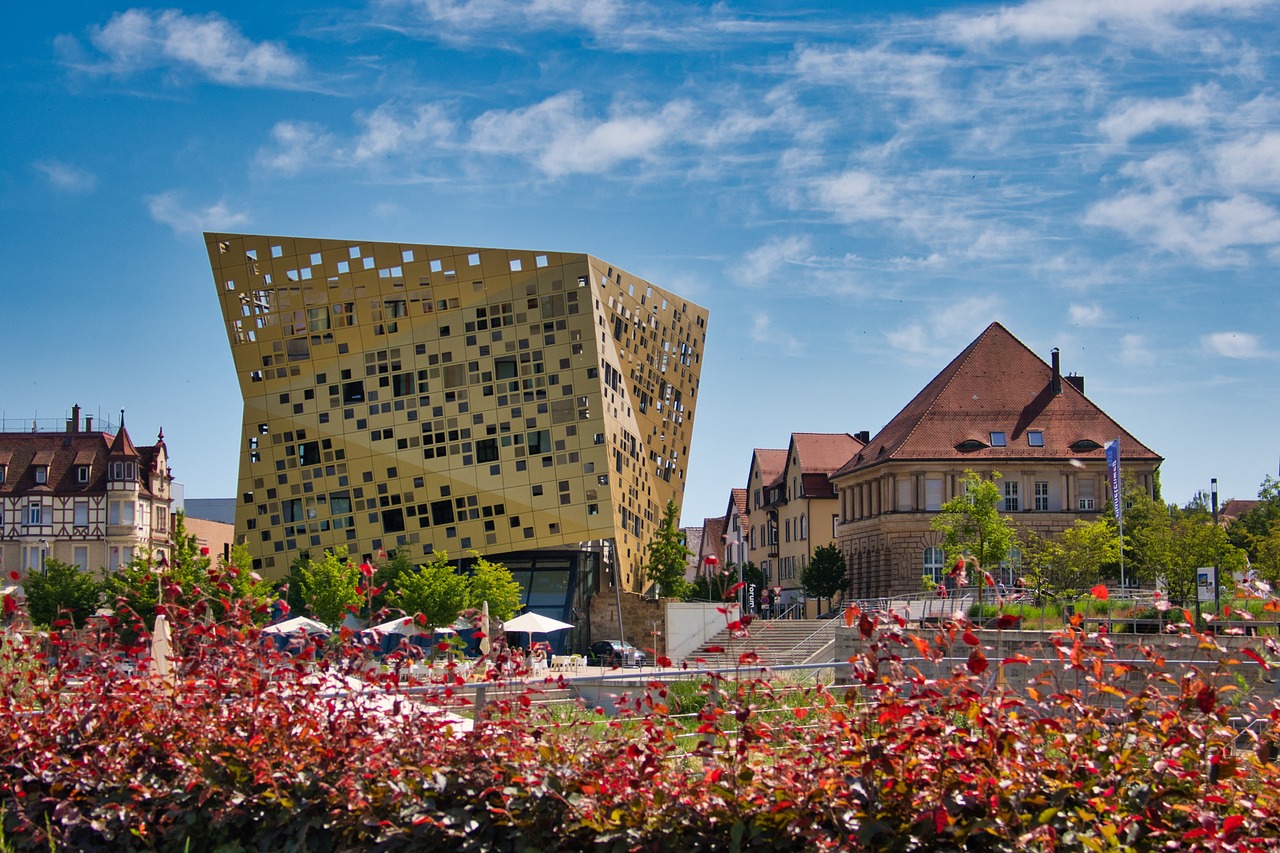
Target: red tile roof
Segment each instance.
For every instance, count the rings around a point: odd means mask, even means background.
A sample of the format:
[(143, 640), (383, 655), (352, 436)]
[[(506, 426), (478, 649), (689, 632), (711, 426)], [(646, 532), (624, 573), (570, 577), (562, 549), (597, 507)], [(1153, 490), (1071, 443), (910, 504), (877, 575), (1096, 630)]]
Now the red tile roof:
[[(1137, 440), (1064, 378), (1059, 393), (1052, 393), (1053, 368), (998, 323), (993, 323), (933, 379), (859, 453), (832, 476), (838, 476), (893, 460), (952, 460), (985, 465), (1010, 460), (1105, 458), (1104, 443), (1119, 438), (1122, 459), (1161, 461), (1161, 457)], [(1043, 446), (1031, 446), (1027, 438), (1030, 430), (1042, 431)], [(991, 432), (1004, 432), (1006, 445), (991, 446)], [(967, 440), (973, 449), (959, 449)], [(1097, 446), (1076, 444), (1081, 441), (1094, 442)]]
[(714, 554), (720, 562), (721, 566), (725, 564), (725, 553), (726, 549), (725, 536), (726, 525), (723, 517), (704, 519), (703, 535), (699, 557), (709, 554)]
[(767, 487), (775, 484), (784, 471), (788, 456), (788, 450), (782, 449), (756, 448), (753, 452), (755, 459), (755, 467), (759, 469), (763, 485)]
[(802, 472), (806, 474), (813, 473), (830, 474), (839, 469), (853, 457), (864, 445), (858, 438), (846, 433), (806, 433), (798, 432), (792, 434), (791, 443), (799, 459)]
[[(0, 433), (0, 463), (6, 466), (4, 483), (0, 483), (0, 495), (21, 495), (29, 492), (82, 493), (102, 492), (106, 490), (108, 458), (112, 445), (118, 443), (122, 434), (132, 456), (139, 457), (142, 473), (156, 468), (158, 445), (136, 448), (122, 429), (116, 436), (100, 432), (26, 432)], [(46, 485), (36, 485), (35, 468), (41, 465), (48, 465)], [(89, 466), (88, 482), (79, 482), (76, 469), (84, 464)], [(144, 492), (148, 491), (148, 479), (140, 476), (140, 485)]]
[(749, 517), (747, 488), (732, 488), (730, 498), (731, 512), (736, 511), (744, 540), (748, 541), (751, 527)]

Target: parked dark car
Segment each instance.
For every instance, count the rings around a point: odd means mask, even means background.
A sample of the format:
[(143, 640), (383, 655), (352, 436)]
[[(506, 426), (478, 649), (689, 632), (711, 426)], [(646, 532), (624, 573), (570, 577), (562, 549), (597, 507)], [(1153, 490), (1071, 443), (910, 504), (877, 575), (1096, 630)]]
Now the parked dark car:
[(647, 659), (646, 654), (630, 644), (614, 640), (601, 640), (592, 644), (588, 652), (588, 659), (591, 664), (606, 666), (646, 666)]

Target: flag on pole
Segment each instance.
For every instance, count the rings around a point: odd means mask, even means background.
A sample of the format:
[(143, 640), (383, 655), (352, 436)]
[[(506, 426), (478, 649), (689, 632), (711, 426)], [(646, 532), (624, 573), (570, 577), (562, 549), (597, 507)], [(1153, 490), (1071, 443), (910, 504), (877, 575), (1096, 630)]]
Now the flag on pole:
[(1116, 519), (1118, 524), (1122, 524), (1122, 517), (1120, 475), (1120, 453), (1119, 442), (1118, 438), (1106, 443), (1105, 449), (1111, 492), (1111, 498)]

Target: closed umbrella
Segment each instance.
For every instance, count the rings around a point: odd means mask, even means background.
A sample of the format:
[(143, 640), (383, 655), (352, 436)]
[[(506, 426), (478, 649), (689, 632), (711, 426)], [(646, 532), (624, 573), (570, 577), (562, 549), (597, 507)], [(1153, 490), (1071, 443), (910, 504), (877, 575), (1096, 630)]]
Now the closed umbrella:
[(167, 680), (171, 677), (173, 652), (172, 645), (171, 629), (166, 616), (162, 614), (157, 614), (151, 640), (151, 651), (150, 674), (162, 680)]

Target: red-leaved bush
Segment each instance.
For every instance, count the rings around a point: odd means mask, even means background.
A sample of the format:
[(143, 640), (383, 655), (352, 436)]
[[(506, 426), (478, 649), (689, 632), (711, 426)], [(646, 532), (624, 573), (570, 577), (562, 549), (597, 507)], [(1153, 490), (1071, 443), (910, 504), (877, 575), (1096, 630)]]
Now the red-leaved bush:
[[(544, 685), (500, 690), (470, 731), (437, 711), (470, 712), (452, 674), (431, 685), (355, 674), (360, 650), (339, 642), (283, 658), (253, 625), (249, 608), (227, 601), (221, 618), (171, 612), (178, 661), (168, 682), (120, 670), (140, 652), (119, 643), (143, 626), (112, 626), (79, 638), (10, 636), (0, 674), (0, 800), (5, 844), (17, 850), (423, 850), (698, 850), (725, 849), (810, 850), (1260, 850), (1280, 847), (1280, 786), (1270, 757), (1276, 702), (1237, 676), (1237, 655), (1185, 624), (1181, 629), (1199, 655), (1196, 665), (1168, 665), (1151, 649), (1116, 650), (1115, 640), (1070, 628), (1049, 638), (1043, 658), (1009, 655), (965, 623), (920, 633), (858, 613), (846, 619), (862, 645), (844, 672), (849, 686), (797, 689), (766, 673), (698, 677), (697, 719), (683, 718), (674, 686), (655, 680), (616, 718), (566, 714), (535, 702)], [(1267, 638), (1243, 655), (1257, 671), (1276, 650)]]

